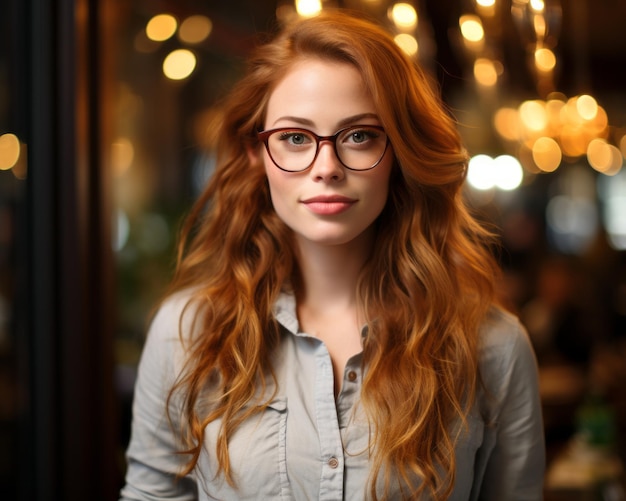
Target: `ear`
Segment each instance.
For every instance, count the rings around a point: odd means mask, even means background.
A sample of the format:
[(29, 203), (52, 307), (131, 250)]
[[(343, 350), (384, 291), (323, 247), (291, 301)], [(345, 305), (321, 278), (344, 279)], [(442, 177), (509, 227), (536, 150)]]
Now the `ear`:
[(257, 165), (261, 164), (261, 150), (259, 146), (253, 147), (255, 146), (247, 145), (246, 147), (246, 151), (250, 165)]

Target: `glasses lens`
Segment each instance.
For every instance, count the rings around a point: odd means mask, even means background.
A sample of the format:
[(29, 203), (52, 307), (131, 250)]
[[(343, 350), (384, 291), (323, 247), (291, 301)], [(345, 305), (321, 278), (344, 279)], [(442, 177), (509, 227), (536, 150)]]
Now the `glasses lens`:
[[(382, 128), (371, 126), (354, 126), (338, 132), (335, 138), (335, 150), (339, 159), (343, 165), (353, 170), (367, 170), (376, 166), (386, 151), (387, 143), (387, 136)], [(305, 170), (310, 167), (315, 159), (318, 147), (318, 137), (313, 133), (305, 129), (279, 129), (271, 132), (267, 138), (268, 151), (274, 163), (283, 170), (294, 172)], [(327, 140), (331, 138), (323, 138)]]
[(375, 166), (380, 160), (385, 152), (387, 144), (387, 137), (384, 131), (378, 128), (365, 126), (357, 126), (348, 129), (342, 132), (337, 139), (336, 144), (336, 150), (340, 160), (346, 166), (355, 170), (366, 170)]
[(274, 162), (281, 168), (288, 171), (300, 171), (308, 168), (315, 158), (316, 150), (316, 139), (314, 135), (308, 131), (300, 129), (288, 129), (277, 131), (270, 135), (268, 139), (269, 152)]

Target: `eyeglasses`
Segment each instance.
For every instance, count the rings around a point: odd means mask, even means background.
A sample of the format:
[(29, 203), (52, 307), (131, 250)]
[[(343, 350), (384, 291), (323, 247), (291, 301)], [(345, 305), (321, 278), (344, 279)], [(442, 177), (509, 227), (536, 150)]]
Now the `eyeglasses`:
[(331, 136), (320, 136), (306, 129), (285, 127), (259, 132), (257, 137), (263, 142), (270, 157), (276, 166), (283, 171), (292, 172), (301, 172), (311, 167), (317, 157), (321, 141), (328, 141), (333, 144), (335, 153), (342, 165), (350, 170), (361, 171), (372, 169), (380, 163), (387, 149), (389, 141), (387, 135), (382, 127), (370, 125), (355, 125), (341, 129)]

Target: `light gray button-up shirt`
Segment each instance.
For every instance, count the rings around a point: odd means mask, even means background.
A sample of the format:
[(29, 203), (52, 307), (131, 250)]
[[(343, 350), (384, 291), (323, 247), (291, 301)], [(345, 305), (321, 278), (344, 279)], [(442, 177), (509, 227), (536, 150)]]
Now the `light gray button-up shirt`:
[[(352, 357), (346, 365), (341, 391), (335, 400), (332, 363), (324, 342), (299, 331), (294, 298), (284, 294), (275, 305), (275, 316), (283, 330), (280, 347), (273, 360), (278, 386), (276, 396), (265, 412), (250, 419), (237, 429), (228, 445), (236, 486), (232, 487), (220, 476), (216, 476), (215, 441), (220, 423), (212, 422), (205, 430), (205, 447), (192, 475), (175, 482), (175, 475), (187, 457), (175, 454), (180, 447), (166, 417), (164, 408), (167, 395), (183, 364), (184, 355), (179, 336), (179, 320), (188, 296), (179, 293), (164, 304), (152, 323), (139, 367), (133, 410), (132, 435), (127, 453), (128, 467), (125, 486), (120, 493), (122, 500), (311, 500), (367, 500), (369, 465), (368, 442), (371, 431), (360, 406), (361, 374), (361, 354)], [(481, 332), (480, 370), (487, 392), (481, 391), (469, 417), (469, 430), (456, 447), (456, 477), (452, 500), (473, 500), (514, 501), (542, 499), (542, 486), (545, 460), (542, 423), (535, 358), (524, 330), (516, 319), (503, 311), (494, 309)], [(191, 315), (184, 315), (183, 331), (190, 329)], [(400, 499), (399, 490), (390, 499)]]

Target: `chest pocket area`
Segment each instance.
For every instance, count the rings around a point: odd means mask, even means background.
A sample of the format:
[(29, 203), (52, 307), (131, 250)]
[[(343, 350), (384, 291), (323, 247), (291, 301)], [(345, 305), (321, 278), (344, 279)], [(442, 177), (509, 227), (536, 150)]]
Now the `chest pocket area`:
[(204, 477), (203, 486), (208, 494), (219, 499), (278, 499), (285, 498), (288, 488), (286, 464), (286, 438), (287, 400), (283, 397), (273, 399), (264, 411), (254, 415), (242, 423), (232, 435), (229, 445), (229, 451), (231, 466), (235, 483), (234, 487), (229, 486), (223, 478), (216, 477), (217, 463), (215, 456), (215, 443), (221, 422), (210, 423), (205, 430), (205, 464), (199, 467), (205, 471), (198, 472)]

